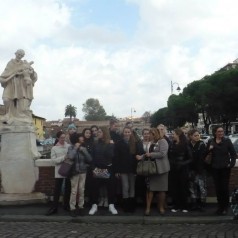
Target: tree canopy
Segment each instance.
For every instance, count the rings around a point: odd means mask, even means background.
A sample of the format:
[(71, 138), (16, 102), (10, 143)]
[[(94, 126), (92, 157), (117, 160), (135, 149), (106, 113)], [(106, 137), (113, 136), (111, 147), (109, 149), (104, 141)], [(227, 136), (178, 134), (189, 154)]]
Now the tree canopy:
[(92, 121), (90, 120), (97, 121), (105, 120), (107, 115), (102, 105), (100, 105), (100, 103), (98, 99), (90, 98), (86, 100), (86, 101), (83, 105), (83, 109), (81, 110), (85, 113), (84, 118), (88, 121)]
[(200, 80), (195, 81), (189, 84), (184, 88), (183, 92), (178, 95), (171, 95), (168, 99), (167, 107), (157, 110), (151, 117), (151, 122), (153, 126), (163, 123), (169, 127), (173, 128), (184, 125), (185, 122), (189, 122), (196, 126), (198, 119), (198, 113), (202, 114), (204, 120), (206, 131), (208, 131), (209, 124), (214, 123), (223, 123), (226, 127), (232, 121), (236, 121), (238, 114), (238, 106), (237, 102), (238, 98), (238, 69), (232, 69), (230, 70), (220, 70), (209, 76), (206, 76)]
[(74, 117), (75, 118), (77, 114), (77, 108), (76, 107), (71, 105), (72, 104), (70, 104), (66, 106), (65, 111), (65, 117), (69, 116), (71, 121), (72, 121), (72, 117)]

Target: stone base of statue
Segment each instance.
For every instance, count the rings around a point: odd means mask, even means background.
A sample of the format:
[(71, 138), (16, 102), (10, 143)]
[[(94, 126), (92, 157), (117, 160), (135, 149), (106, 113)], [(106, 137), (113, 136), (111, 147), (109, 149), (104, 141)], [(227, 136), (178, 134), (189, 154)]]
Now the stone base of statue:
[(0, 205), (23, 205), (34, 204), (45, 203), (47, 202), (47, 198), (44, 194), (37, 192), (38, 193), (20, 194), (1, 194), (0, 197)]
[(20, 125), (6, 125), (2, 124), (0, 127), (1, 141), (0, 167), (1, 179), (1, 193), (10, 194), (25, 194), (32, 193), (34, 190), (35, 184), (38, 179), (38, 169), (35, 165), (35, 159), (39, 158), (40, 155), (37, 150), (36, 141), (35, 129), (32, 124)]

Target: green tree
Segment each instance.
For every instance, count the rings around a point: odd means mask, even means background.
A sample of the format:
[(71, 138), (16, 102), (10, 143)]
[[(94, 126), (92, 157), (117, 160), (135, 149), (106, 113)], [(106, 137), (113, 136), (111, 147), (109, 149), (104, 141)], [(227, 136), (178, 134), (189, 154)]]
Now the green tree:
[(238, 106), (237, 102), (238, 98), (238, 69), (230, 69), (232, 70), (220, 71), (216, 72), (209, 76), (205, 76), (203, 79), (193, 82), (186, 87), (183, 92), (183, 95), (189, 96), (196, 104), (196, 111), (202, 113), (205, 125), (206, 131), (208, 134), (208, 126), (212, 123), (223, 123), (227, 129), (231, 121), (235, 121), (238, 116)]
[(145, 111), (142, 116), (143, 117), (141, 117), (144, 122), (146, 123), (150, 122), (150, 119), (151, 115), (150, 111)]
[(72, 104), (70, 104), (66, 106), (65, 111), (65, 117), (69, 116), (70, 117), (70, 121), (72, 121), (72, 117), (74, 117), (75, 118), (77, 114), (77, 108), (76, 107), (71, 105)]
[(168, 107), (166, 107), (159, 109), (159, 110), (152, 114), (150, 118), (151, 126), (152, 127), (156, 127), (160, 124), (163, 124), (167, 126), (171, 124), (170, 119), (169, 121), (170, 117), (168, 117)]
[(89, 99), (85, 100), (87, 101), (83, 104), (83, 109), (81, 110), (85, 113), (84, 118), (88, 121), (98, 121), (105, 120), (106, 118), (106, 113), (103, 107), (104, 106), (101, 106), (98, 99), (91, 98)]
[(182, 94), (178, 94), (180, 95), (171, 95), (168, 100), (168, 111), (167, 116), (169, 119), (170, 124), (167, 126), (171, 129), (183, 126), (186, 122), (190, 122), (193, 126), (197, 123), (198, 119), (198, 116), (194, 102), (191, 98)]

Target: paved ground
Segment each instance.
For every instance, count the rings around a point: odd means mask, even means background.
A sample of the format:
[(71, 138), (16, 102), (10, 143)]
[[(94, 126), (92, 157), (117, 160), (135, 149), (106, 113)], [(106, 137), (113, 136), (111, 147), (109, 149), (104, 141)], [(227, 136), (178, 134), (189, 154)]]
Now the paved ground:
[(100, 238), (104, 237), (111, 238), (153, 238), (157, 237), (166, 238), (175, 238), (180, 237), (184, 238), (188, 237), (195, 238), (229, 238), (238, 237), (238, 224), (229, 224), (225, 223), (217, 224), (164, 224), (151, 225), (131, 224), (103, 224), (87, 223), (47, 222), (0, 222), (0, 237), (3, 238), (7, 237), (16, 238), (31, 238), (35, 237), (40, 238), (55, 238), (53, 237), (62, 238), (84, 237), (93, 238)]
[[(143, 215), (144, 211), (144, 207), (138, 207), (135, 213), (131, 214), (126, 214), (118, 208), (119, 214), (114, 216), (109, 213), (107, 208), (101, 208), (96, 215), (92, 216), (87, 215), (74, 218), (70, 216), (68, 212), (64, 211), (60, 206), (58, 214), (50, 216), (44, 216), (50, 205), (48, 204), (39, 204), (36, 205), (0, 206), (0, 238), (31, 238), (35, 237), (44, 238), (53, 237), (62, 238), (79, 237), (100, 238), (104, 237), (113, 238), (139, 238), (141, 237), (146, 238), (159, 237), (166, 238), (189, 237), (194, 238), (198, 237), (205, 238), (231, 238), (238, 237), (238, 221), (233, 221), (231, 210), (227, 216), (215, 216), (214, 212), (216, 208), (215, 204), (208, 205), (205, 212), (172, 213), (168, 210), (164, 217), (159, 214), (154, 206), (151, 216), (148, 217)], [(90, 208), (85, 208), (87, 213)]]

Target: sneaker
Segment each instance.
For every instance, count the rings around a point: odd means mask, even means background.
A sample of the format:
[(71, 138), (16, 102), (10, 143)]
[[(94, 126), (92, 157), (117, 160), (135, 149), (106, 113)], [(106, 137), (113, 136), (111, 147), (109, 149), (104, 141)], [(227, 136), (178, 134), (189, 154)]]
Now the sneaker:
[(179, 209), (171, 209), (171, 212), (175, 213), (179, 211)]
[(184, 213), (188, 213), (188, 210), (184, 209), (181, 211)]
[(89, 212), (89, 215), (93, 215), (97, 212), (98, 208), (96, 204), (93, 204), (92, 207)]
[(117, 210), (115, 209), (114, 204), (110, 204), (109, 207), (109, 211), (114, 215), (118, 214)]

